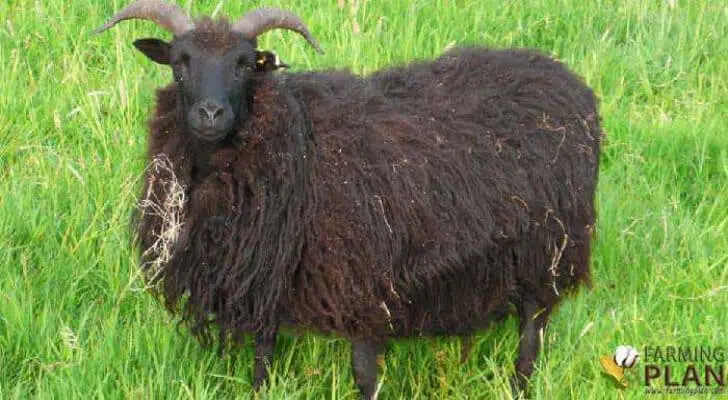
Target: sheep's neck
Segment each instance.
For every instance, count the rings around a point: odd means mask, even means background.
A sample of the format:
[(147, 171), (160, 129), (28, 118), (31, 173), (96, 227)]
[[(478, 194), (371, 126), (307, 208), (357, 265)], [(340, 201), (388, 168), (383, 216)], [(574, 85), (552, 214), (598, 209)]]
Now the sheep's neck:
[(192, 177), (194, 181), (199, 181), (203, 180), (211, 174), (215, 172), (216, 168), (212, 161), (214, 154), (228, 146), (229, 148), (229, 144), (217, 143), (205, 143), (192, 139), (192, 142), (188, 148), (192, 153), (190, 157), (192, 164)]

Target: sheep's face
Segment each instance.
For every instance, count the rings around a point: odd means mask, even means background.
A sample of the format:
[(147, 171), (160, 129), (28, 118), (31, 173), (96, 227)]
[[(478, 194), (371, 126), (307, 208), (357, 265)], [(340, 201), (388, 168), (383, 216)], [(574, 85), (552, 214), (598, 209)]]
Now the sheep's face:
[(175, 81), (178, 86), (182, 119), (186, 123), (188, 132), (198, 139), (207, 142), (217, 142), (226, 138), (247, 119), (253, 74), (277, 68), (270, 60), (275, 61), (270, 52), (259, 52), (255, 50), (254, 43), (242, 37), (239, 33), (226, 29), (227, 25), (210, 23), (201, 25), (196, 29), (168, 43), (157, 39), (142, 39), (134, 42), (135, 47), (156, 63), (172, 66)]
[(301, 19), (291, 12), (275, 8), (265, 7), (249, 11), (231, 25), (225, 18), (215, 21), (209, 17), (203, 17), (196, 21), (191, 18), (178, 6), (159, 0), (136, 0), (117, 13), (93, 32), (102, 33), (124, 20), (137, 19), (152, 21), (175, 35), (174, 41), (168, 43), (158, 39), (142, 39), (134, 42), (135, 47), (153, 61), (172, 67), (179, 94), (180, 122), (187, 126), (186, 131), (196, 138), (208, 142), (217, 142), (227, 137), (248, 118), (249, 104), (253, 97), (251, 92), (254, 74), (285, 67), (272, 52), (255, 50), (258, 35), (274, 29), (286, 29), (300, 33), (318, 52), (322, 50)]

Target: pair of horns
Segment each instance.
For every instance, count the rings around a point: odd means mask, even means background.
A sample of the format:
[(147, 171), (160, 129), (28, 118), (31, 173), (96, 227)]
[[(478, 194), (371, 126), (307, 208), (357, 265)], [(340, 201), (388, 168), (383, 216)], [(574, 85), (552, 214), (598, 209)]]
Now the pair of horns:
[[(96, 33), (104, 32), (120, 22), (129, 19), (151, 20), (170, 32), (177, 37), (181, 36), (190, 31), (196, 29), (193, 21), (179, 6), (156, 0), (137, 0), (116, 14), (105, 24), (94, 31)], [(321, 53), (323, 52), (317, 41), (312, 36), (303, 22), (298, 16), (288, 11), (272, 8), (261, 8), (246, 13), (236, 22), (232, 26), (232, 30), (240, 33), (247, 39), (254, 39), (259, 35), (271, 30), (279, 28), (292, 30), (302, 35), (315, 50)]]

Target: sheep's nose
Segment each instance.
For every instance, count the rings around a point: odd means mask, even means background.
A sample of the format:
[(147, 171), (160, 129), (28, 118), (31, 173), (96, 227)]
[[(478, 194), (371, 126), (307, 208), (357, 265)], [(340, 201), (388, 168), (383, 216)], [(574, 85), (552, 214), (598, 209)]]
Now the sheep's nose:
[(187, 121), (193, 134), (204, 140), (217, 140), (225, 136), (233, 130), (235, 121), (235, 113), (231, 106), (223, 100), (222, 101), (211, 98), (207, 98), (197, 103), (196, 103), (189, 109)]
[(223, 115), (225, 110), (224, 106), (216, 102), (211, 101), (207, 101), (199, 106), (198, 111), (200, 117), (203, 122), (207, 125), (215, 125), (216, 121), (220, 119)]

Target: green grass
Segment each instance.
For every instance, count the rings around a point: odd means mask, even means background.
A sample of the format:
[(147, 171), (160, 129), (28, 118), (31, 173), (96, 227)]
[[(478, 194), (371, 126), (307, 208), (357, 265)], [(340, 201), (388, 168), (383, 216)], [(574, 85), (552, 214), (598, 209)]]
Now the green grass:
[[(295, 10), (307, 21), (327, 52), (317, 56), (296, 34), (277, 32), (267, 34), (261, 42), (299, 69), (346, 67), (361, 73), (414, 59), (435, 57), (451, 44), (478, 43), (494, 47), (534, 47), (549, 53), (569, 64), (599, 94), (605, 134), (598, 195), (599, 221), (593, 260), (594, 286), (566, 301), (552, 319), (532, 383), (534, 399), (618, 398), (616, 386), (600, 374), (598, 356), (611, 353), (617, 345), (728, 345), (728, 57), (728, 4), (719, 0), (611, 1), (545, 0), (523, 1), (481, 0), (356, 1), (339, 8), (335, 1), (273, 0), (267, 3)], [(125, 2), (6, 0), (0, 4), (0, 329), (0, 398), (195, 398), (251, 397), (252, 352), (250, 345), (228, 360), (200, 347), (184, 330), (177, 330), (173, 319), (143, 289), (127, 226), (144, 165), (145, 121), (152, 107), (153, 88), (170, 81), (170, 72), (147, 61), (130, 46), (135, 37), (168, 36), (148, 22), (127, 23), (98, 38), (89, 33)], [(478, 336), (469, 362), (459, 366), (459, 341), (452, 339), (406, 341), (393, 345), (388, 356), (381, 399), (504, 398), (517, 344), (516, 321), (512, 318)], [(280, 342), (270, 388), (259, 395), (260, 399), (355, 399), (347, 342), (339, 339), (284, 335)], [(221, 5), (221, 13), (236, 16), (259, 2), (231, 1)], [(183, 1), (196, 15), (214, 11), (218, 1)], [(643, 397), (638, 371), (632, 371), (633, 385), (621, 393), (627, 398)]]

